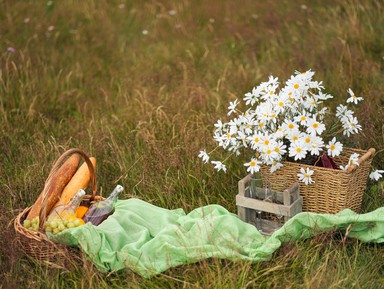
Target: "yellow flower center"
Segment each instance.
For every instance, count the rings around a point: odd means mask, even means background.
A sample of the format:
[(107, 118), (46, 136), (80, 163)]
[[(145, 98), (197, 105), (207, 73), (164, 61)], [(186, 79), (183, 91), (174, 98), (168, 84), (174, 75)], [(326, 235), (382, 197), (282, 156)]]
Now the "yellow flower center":
[(303, 121), (307, 120), (306, 119), (306, 116), (301, 116), (300, 120)]
[(331, 148), (329, 149), (333, 151), (335, 149), (335, 145), (331, 145), (330, 147)]
[(270, 95), (273, 95), (274, 93), (274, 91), (270, 91)]
[(314, 129), (315, 128), (316, 128), (320, 125), (317, 123), (315, 123), (312, 125)]
[(259, 142), (259, 138), (257, 137), (255, 137), (254, 140), (255, 143), (258, 143)]
[(298, 136), (293, 136), (293, 140), (295, 141), (298, 140)]
[(269, 149), (267, 151), (268, 156), (269, 155), (270, 155), (272, 151)]
[(305, 178), (310, 178), (310, 176), (307, 172), (305, 175), (304, 173)]
[(296, 89), (300, 88), (299, 87), (299, 84), (297, 82), (293, 87)]
[(355, 124), (351, 122), (350, 125), (351, 127), (355, 127)]
[(354, 96), (353, 94), (352, 98), (356, 98), (355, 94)]
[(278, 105), (281, 107), (283, 107), (284, 103), (281, 101), (279, 101)]
[(292, 123), (287, 126), (291, 129), (295, 128), (294, 127), (294, 125)]
[(296, 150), (297, 153), (299, 153), (303, 150), (299, 147), (297, 147)]
[(273, 150), (278, 153), (280, 152), (280, 149), (277, 147)]
[(227, 133), (226, 137), (227, 135), (227, 139), (230, 139), (231, 138), (231, 134), (229, 133)]
[(257, 164), (256, 163), (255, 161), (251, 161), (250, 164), (251, 167), (253, 167)]
[(294, 98), (290, 97), (289, 100), (292, 102), (294, 102)]
[(269, 145), (270, 140), (269, 142), (269, 140), (265, 140), (264, 143), (265, 145)]
[(259, 126), (261, 129), (264, 125), (264, 123), (260, 123)]
[(250, 128), (250, 125), (248, 124), (246, 124), (246, 128)]
[(276, 116), (276, 114), (272, 114), (271, 117), (271, 118), (275, 118)]
[(310, 142), (310, 138), (308, 136), (305, 140), (306, 143), (309, 143)]

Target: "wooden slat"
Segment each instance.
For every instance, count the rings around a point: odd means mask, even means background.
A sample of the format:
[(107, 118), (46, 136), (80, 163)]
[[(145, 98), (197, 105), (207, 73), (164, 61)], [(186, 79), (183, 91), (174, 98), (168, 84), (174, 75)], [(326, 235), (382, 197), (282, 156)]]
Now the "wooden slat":
[(290, 210), (290, 206), (286, 206), (267, 202), (261, 201), (256, 199), (248, 198), (237, 194), (236, 199), (236, 204), (239, 206), (261, 211), (266, 212), (277, 214), (280, 214), (284, 216), (291, 216)]
[(250, 198), (245, 197), (238, 194), (236, 197), (236, 205), (245, 208), (276, 214), (279, 214), (287, 217), (291, 217), (300, 212), (301, 212), (302, 196), (291, 205), (287, 206), (268, 202)]

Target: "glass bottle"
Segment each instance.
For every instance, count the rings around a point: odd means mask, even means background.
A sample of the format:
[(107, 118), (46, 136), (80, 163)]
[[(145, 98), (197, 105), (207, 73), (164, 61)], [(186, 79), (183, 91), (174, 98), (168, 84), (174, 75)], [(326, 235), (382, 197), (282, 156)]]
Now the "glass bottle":
[(118, 196), (124, 189), (121, 185), (117, 185), (113, 191), (107, 199), (97, 202), (90, 206), (88, 210), (84, 216), (83, 219), (86, 223), (89, 222), (96, 226), (103, 222), (108, 216), (112, 214), (114, 210), (114, 206), (118, 198)]
[(83, 189), (79, 189), (78, 191), (73, 197), (68, 204), (58, 206), (54, 209), (52, 211), (48, 217), (48, 221), (58, 218), (61, 219), (68, 219), (72, 217), (76, 218), (76, 211), (80, 204), (84, 195), (85, 195), (85, 191)]

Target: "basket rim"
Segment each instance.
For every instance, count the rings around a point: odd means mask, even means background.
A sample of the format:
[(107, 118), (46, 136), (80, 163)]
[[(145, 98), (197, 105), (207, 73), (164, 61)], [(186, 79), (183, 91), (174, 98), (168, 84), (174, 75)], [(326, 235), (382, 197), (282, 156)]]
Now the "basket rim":
[[(298, 167), (307, 167), (319, 171), (325, 171), (338, 173), (344, 175), (350, 175), (354, 173), (358, 170), (358, 166), (356, 170), (350, 171), (349, 171), (338, 169), (329, 168), (312, 165), (289, 161), (282, 161), (283, 166), (285, 166), (285, 164), (290, 165), (292, 165)], [(343, 152), (360, 152), (361, 156), (369, 151), (369, 149), (367, 150), (355, 148), (349, 148), (347, 147), (343, 149)], [(268, 166), (264, 164), (261, 167), (267, 170)], [(274, 174), (268, 171), (270, 174)], [(273, 173), (278, 173), (278, 171), (277, 171)], [(372, 154), (371, 159), (373, 156)]]

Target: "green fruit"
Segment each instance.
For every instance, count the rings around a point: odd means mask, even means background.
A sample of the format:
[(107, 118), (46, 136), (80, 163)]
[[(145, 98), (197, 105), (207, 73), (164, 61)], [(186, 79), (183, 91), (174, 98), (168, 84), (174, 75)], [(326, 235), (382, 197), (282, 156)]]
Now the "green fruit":
[(26, 229), (27, 228), (30, 227), (31, 223), (31, 221), (29, 220), (24, 220), (23, 225)]
[(58, 223), (55, 221), (51, 221), (50, 224), (50, 226), (54, 229), (58, 227)]
[(60, 223), (57, 228), (58, 228), (59, 231), (63, 231), (65, 228), (64, 224)]
[(59, 233), (61, 231), (57, 228), (54, 228), (53, 230), (53, 234), (55, 234), (55, 235)]
[(52, 226), (48, 226), (45, 228), (45, 232), (51, 232), (54, 230), (50, 227)]
[(75, 226), (73, 222), (68, 222), (67, 227), (68, 228), (74, 228)]
[(74, 222), (74, 226), (77, 227), (81, 225), (81, 223), (80, 219), (76, 219)]

